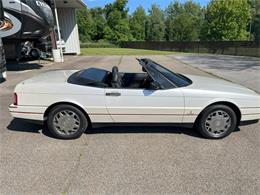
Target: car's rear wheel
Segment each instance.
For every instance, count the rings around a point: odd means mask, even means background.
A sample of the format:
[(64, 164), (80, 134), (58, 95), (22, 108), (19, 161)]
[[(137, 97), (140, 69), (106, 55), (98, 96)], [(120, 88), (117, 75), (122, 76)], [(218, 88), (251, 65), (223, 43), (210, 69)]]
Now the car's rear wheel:
[(205, 109), (201, 114), (196, 124), (196, 128), (203, 137), (210, 139), (220, 139), (225, 137), (231, 134), (235, 129), (237, 125), (237, 117), (234, 111), (229, 107), (225, 105), (214, 105)]
[(84, 133), (88, 126), (88, 121), (84, 113), (77, 108), (73, 106), (69, 105), (59, 105), (55, 107), (49, 112), (49, 113), (47, 121), (48, 128), (52, 135), (57, 138), (62, 139), (74, 139), (78, 138)]

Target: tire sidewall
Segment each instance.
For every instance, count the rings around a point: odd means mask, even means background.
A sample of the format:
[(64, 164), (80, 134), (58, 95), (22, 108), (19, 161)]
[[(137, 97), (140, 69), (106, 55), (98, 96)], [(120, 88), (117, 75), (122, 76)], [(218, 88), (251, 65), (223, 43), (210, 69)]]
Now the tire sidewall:
[[(88, 126), (88, 122), (86, 116), (80, 110), (73, 106), (67, 105), (58, 105), (51, 110), (48, 116), (47, 123), (48, 128), (51, 133), (55, 138), (62, 139), (76, 139), (80, 137), (86, 130)], [(70, 135), (65, 135), (61, 134), (57, 131), (56, 130), (53, 124), (53, 120), (55, 115), (63, 110), (67, 110), (72, 111), (76, 114), (78, 115), (80, 122), (80, 126), (79, 130), (75, 133)]]
[[(209, 107), (204, 110), (200, 117), (197, 125), (196, 126), (201, 135), (206, 138), (211, 139), (220, 139), (228, 136), (229, 135), (236, 129), (237, 125), (237, 117), (235, 113), (230, 107), (223, 105), (214, 105)], [(205, 126), (205, 122), (209, 114), (218, 110), (220, 110), (225, 112), (230, 116), (231, 120), (231, 125), (227, 131), (219, 136), (214, 136), (207, 131)]]
[[(30, 56), (35, 59), (38, 59), (40, 57), (39, 50), (35, 49), (32, 49), (30, 52)], [(34, 51), (36, 55), (33, 55)]]

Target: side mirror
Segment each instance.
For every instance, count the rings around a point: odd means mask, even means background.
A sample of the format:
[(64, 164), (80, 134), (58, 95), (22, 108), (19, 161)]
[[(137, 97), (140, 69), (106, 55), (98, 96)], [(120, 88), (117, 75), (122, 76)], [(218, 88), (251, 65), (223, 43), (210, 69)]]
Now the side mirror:
[(155, 81), (152, 81), (150, 84), (150, 89), (157, 90), (161, 89), (161, 87), (159, 83)]

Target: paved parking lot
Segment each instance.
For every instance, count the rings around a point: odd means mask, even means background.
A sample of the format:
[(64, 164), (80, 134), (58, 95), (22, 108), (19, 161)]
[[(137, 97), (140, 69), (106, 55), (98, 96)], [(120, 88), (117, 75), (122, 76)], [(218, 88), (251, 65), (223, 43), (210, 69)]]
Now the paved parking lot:
[(221, 77), (232, 81), (253, 89), (260, 93), (260, 58), (252, 57), (236, 56), (220, 55), (202, 54), (196, 55), (198, 54), (186, 54), (184, 55), (175, 55), (174, 58), (179, 60), (184, 63), (186, 63), (207, 72), (212, 73)]
[[(55, 69), (70, 69), (85, 68), (93, 66), (111, 69), (113, 65), (118, 65), (121, 71), (140, 71), (134, 56), (82, 57), (70, 57), (64, 64), (38, 63), (26, 64), (12, 67), (8, 73), (8, 81), (0, 85), (0, 176), (1, 180), (0, 187), (0, 194), (94, 194), (260, 194), (260, 125), (256, 124), (241, 128), (225, 139), (216, 141), (201, 139), (197, 133), (189, 129), (166, 127), (125, 127), (115, 128), (111, 127), (94, 129), (77, 140), (69, 141), (56, 140), (50, 137), (45, 127), (25, 123), (18, 120), (13, 120), (8, 112), (8, 106), (12, 101), (12, 91), (18, 82), (44, 71)], [(208, 76), (213, 76), (178, 60), (173, 56), (152, 56), (151, 58), (178, 72), (192, 74), (196, 74)]]

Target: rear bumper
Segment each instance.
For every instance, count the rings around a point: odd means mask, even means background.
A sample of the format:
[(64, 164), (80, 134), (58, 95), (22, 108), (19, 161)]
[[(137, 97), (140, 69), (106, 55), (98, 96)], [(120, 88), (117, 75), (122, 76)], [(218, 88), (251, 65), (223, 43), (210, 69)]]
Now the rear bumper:
[(9, 106), (9, 111), (14, 118), (18, 118), (23, 119), (37, 121), (44, 121), (44, 115), (46, 109), (48, 109), (44, 107), (26, 106), (16, 106), (12, 104), (12, 105)]

